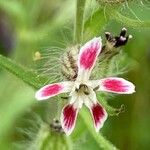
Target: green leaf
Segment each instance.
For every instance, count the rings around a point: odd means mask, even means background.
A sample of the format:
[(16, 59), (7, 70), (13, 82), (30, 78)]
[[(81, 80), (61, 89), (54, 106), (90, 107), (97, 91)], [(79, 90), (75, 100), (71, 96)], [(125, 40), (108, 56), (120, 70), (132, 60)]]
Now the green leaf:
[(94, 12), (86, 21), (84, 27), (84, 38), (87, 40), (95, 36), (99, 36), (100, 33), (104, 28), (107, 23), (108, 19), (107, 21), (104, 14), (104, 12), (103, 8), (100, 8)]
[(130, 18), (125, 16), (118, 12), (114, 13), (110, 13), (113, 15), (111, 15), (112, 19), (114, 19), (119, 22), (127, 26), (132, 27), (136, 29), (137, 28), (150, 28), (150, 21), (140, 21), (133, 19)]
[(45, 78), (37, 75), (35, 72), (28, 70), (22, 66), (17, 64), (17, 63), (8, 58), (4, 57), (5, 56), (0, 55), (0, 68), (4, 69), (8, 71), (16, 76), (22, 80), (29, 85), (37, 89), (38, 88), (42, 87), (45, 83), (47, 83), (48, 80)]

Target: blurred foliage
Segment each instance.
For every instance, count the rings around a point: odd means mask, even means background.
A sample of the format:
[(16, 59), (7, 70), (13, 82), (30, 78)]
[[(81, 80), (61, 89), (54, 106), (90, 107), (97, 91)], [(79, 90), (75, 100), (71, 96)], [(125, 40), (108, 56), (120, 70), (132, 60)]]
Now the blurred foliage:
[[(147, 0), (132, 0), (117, 4), (97, 3), (93, 0), (91, 1), (87, 1), (85, 17), (84, 20), (83, 41), (86, 41), (94, 36), (101, 35), (103, 36), (105, 31), (110, 31), (116, 34), (124, 26), (128, 28), (128, 32), (133, 35), (133, 39), (123, 49), (127, 56), (126, 61), (122, 61), (125, 66), (129, 63), (131, 63), (129, 70), (130, 71), (123, 76), (134, 83), (136, 86), (136, 93), (132, 95), (119, 96), (115, 97), (108, 97), (108, 103), (119, 108), (122, 103), (126, 106), (126, 111), (118, 116), (110, 117), (106, 122), (101, 132), (117, 147), (122, 150), (134, 150), (141, 149), (145, 150), (150, 149), (149, 139), (150, 109), (150, 96), (149, 92), (150, 78), (150, 25), (149, 13), (150, 9), (150, 2)], [(34, 56), (35, 52), (39, 51), (43, 56), (43, 52), (50, 56), (50, 51), (44, 50), (48, 47), (51, 48), (53, 46), (63, 49), (72, 44), (74, 35), (73, 27), (75, 15), (75, 1), (65, 0), (50, 0), (0, 0), (0, 53), (9, 57), (15, 62), (24, 66), (20, 72), (24, 73), (25, 68), (29, 68), (29, 72), (33, 70), (35, 77), (31, 78), (31, 79), (26, 75), (24, 81), (34, 83), (32, 86), (40, 86), (46, 82), (45, 78), (40, 82), (36, 83), (37, 78), (36, 78), (37, 61), (35, 61)], [(0, 143), (0, 149), (4, 150), (17, 149), (14, 145), (16, 145), (22, 141), (30, 141), (30, 138), (25, 134), (30, 134), (30, 127), (34, 128), (39, 121), (35, 120), (29, 125), (28, 120), (34, 120), (32, 116), (35, 112), (44, 121), (51, 122), (56, 113), (58, 102), (54, 101), (36, 102), (34, 95), (35, 90), (24, 83), (13, 75), (3, 70), (0, 70)], [(73, 143), (73, 149), (78, 150), (90, 149), (98, 150), (101, 146), (99, 141), (103, 141), (101, 134), (97, 135), (92, 127), (87, 125), (88, 123), (92, 125), (89, 115), (84, 108), (78, 119), (74, 133), (70, 136)], [(0, 67), (7, 69), (8, 63), (1, 58)], [(17, 132), (17, 128), (21, 128), (25, 132), (28, 128), (28, 133)], [(40, 62), (44, 61), (44, 57), (43, 59), (39, 60)], [(24, 148), (28, 149), (29, 147)]]

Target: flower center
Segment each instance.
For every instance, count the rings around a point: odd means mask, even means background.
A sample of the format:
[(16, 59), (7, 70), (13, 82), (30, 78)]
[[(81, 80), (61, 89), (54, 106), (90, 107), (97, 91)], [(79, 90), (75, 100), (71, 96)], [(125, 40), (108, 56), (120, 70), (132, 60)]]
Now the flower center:
[(90, 93), (90, 91), (87, 85), (83, 84), (80, 84), (79, 87), (79, 89), (76, 88), (75, 91), (79, 94), (89, 95)]

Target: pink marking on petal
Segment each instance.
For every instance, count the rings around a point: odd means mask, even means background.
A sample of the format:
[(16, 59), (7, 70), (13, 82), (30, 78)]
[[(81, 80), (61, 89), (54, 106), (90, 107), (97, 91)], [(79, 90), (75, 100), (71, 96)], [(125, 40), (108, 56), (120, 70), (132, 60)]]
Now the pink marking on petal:
[(103, 84), (104, 87), (109, 90), (116, 92), (126, 92), (128, 89), (128, 85), (124, 85), (120, 80), (110, 79), (106, 80), (105, 81)]
[(70, 92), (74, 84), (75, 83), (70, 81), (66, 81), (64, 82), (56, 83), (47, 85), (43, 87), (36, 92), (35, 97), (37, 100), (44, 100), (57, 95), (63, 93)]
[(87, 43), (81, 48), (79, 56), (79, 66), (85, 69), (86, 70), (90, 70), (94, 65), (98, 55), (99, 55), (99, 54), (101, 50), (101, 39), (99, 38), (95, 38), (93, 39)]
[(58, 93), (63, 89), (63, 86), (59, 84), (52, 84), (54, 85), (50, 85), (44, 88), (41, 92), (41, 96), (44, 97), (57, 94)]
[(105, 91), (116, 93), (120, 93), (129, 94), (134, 92), (135, 90), (135, 86), (130, 82), (124, 79), (120, 78), (107, 78), (105, 79), (100, 80), (102, 81), (101, 87), (102, 85), (103, 87), (101, 88)]
[(62, 127), (67, 135), (70, 135), (73, 130), (75, 126), (76, 119), (78, 111), (78, 109), (73, 106), (74, 105), (69, 104), (67, 105), (63, 108), (63, 109), (61, 117), (61, 121)]
[(103, 126), (104, 122), (107, 118), (107, 114), (105, 110), (101, 105), (97, 103), (98, 104), (93, 104), (92, 108), (91, 106), (91, 111), (92, 113), (95, 126), (97, 133), (102, 126)]
[(35, 97), (37, 100), (44, 100), (59, 94), (71, 91), (72, 85), (73, 87), (73, 82), (70, 82), (66, 81), (68, 82), (63, 82), (51, 84), (45, 86), (40, 89), (36, 92)]

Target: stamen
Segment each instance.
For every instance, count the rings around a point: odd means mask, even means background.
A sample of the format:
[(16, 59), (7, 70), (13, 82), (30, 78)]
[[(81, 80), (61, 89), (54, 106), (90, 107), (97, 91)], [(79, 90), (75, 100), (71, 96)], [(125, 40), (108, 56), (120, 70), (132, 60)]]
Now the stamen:
[(93, 89), (93, 91), (97, 91), (99, 89), (99, 85), (97, 86)]
[(86, 95), (89, 95), (90, 93), (86, 91), (84, 91), (85, 96)]
[(77, 93), (86, 94), (84, 95), (89, 95), (90, 93), (88, 86), (84, 84), (80, 84), (79, 87), (79, 89), (76, 88), (75, 90)]
[(61, 96), (62, 99), (69, 99), (69, 97), (67, 96)]

